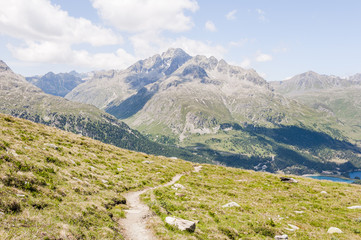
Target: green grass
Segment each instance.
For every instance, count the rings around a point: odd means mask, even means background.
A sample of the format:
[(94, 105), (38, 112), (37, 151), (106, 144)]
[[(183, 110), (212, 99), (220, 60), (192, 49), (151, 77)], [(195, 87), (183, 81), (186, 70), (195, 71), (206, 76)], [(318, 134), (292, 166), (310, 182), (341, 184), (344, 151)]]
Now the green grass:
[[(178, 173), (188, 173), (178, 182), (186, 187), (177, 191), (169, 187), (160, 188), (146, 193), (143, 198), (155, 214), (150, 220), (150, 224), (159, 239), (271, 239), (276, 234), (286, 233), (293, 239), (332, 239), (326, 232), (330, 226), (339, 227), (345, 233), (332, 236), (341, 239), (361, 239), (360, 210), (347, 210), (348, 206), (361, 205), (361, 186), (320, 181), (298, 177), (299, 183), (295, 184), (281, 183), (277, 175), (209, 165), (204, 165), (200, 173), (191, 173), (193, 165), (189, 162), (125, 150), (84, 137), (20, 119), (0, 114), (0, 237), (4, 239), (123, 239), (118, 220), (125, 217), (123, 193), (147, 187), (160, 185), (169, 181)], [(181, 232), (164, 222), (165, 216), (173, 216), (198, 221), (195, 233)], [(301, 229), (291, 233), (286, 230), (287, 224), (297, 225)], [(240, 206), (235, 208), (221, 208), (230, 201), (236, 201)], [(302, 215), (293, 211), (305, 211)], [(326, 190), (329, 194), (320, 194)], [(143, 163), (150, 160), (151, 164)]]
[[(1, 219), (0, 232), (1, 239), (122, 239), (118, 219), (125, 216), (124, 210), (124, 199), (121, 194), (127, 191), (158, 185), (170, 181), (175, 174), (190, 171), (192, 167), (191, 163), (179, 160), (153, 156), (122, 149), (84, 137), (34, 123), (4, 115), (0, 115), (0, 215)], [(145, 160), (154, 162), (145, 165)]]
[[(331, 235), (326, 233), (329, 227), (338, 227), (345, 233), (332, 235), (340, 239), (360, 239), (361, 226), (359, 222), (360, 210), (348, 210), (347, 206), (360, 205), (361, 186), (315, 180), (299, 177), (295, 177), (300, 183), (292, 184), (281, 182), (278, 175), (207, 165), (203, 165), (202, 170), (198, 173), (192, 173), (184, 177), (178, 182), (186, 187), (177, 191), (169, 187), (157, 189), (144, 195), (143, 198), (157, 215), (153, 220), (152, 226), (157, 235), (157, 239), (273, 239), (276, 234), (288, 234), (290, 239), (332, 239)], [(163, 223), (166, 216), (173, 216), (199, 222), (194, 233), (181, 232)], [(232, 201), (237, 202), (241, 207), (224, 208), (221, 206)], [(289, 228), (288, 224), (297, 225), (300, 229), (293, 232), (284, 229)], [(301, 211), (305, 212), (300, 214), (294, 211)], [(324, 194), (320, 192), (325, 191), (329, 194)]]

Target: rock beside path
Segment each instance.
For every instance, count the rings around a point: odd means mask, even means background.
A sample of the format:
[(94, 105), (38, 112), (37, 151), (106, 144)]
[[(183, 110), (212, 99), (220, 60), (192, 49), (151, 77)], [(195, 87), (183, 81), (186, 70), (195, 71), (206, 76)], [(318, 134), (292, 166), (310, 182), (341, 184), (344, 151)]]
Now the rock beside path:
[(171, 188), (175, 190), (182, 189), (186, 188), (182, 185), (177, 183), (175, 184), (171, 187)]
[(351, 207), (346, 207), (349, 209), (361, 209), (361, 206), (349, 206)]
[(228, 203), (222, 206), (223, 208), (232, 207), (240, 207), (240, 205), (235, 202), (232, 202)]
[(282, 182), (293, 183), (298, 183), (298, 181), (292, 178), (284, 177), (280, 177), (280, 178)]
[(341, 229), (334, 227), (330, 227), (327, 232), (327, 233), (331, 234), (338, 233), (343, 233)]
[(184, 231), (194, 232), (196, 227), (196, 223), (192, 221), (187, 220), (173, 217), (166, 217), (165, 222), (171, 225), (176, 226), (179, 230)]
[(288, 235), (284, 234), (282, 235), (276, 235), (275, 238), (277, 240), (288, 240)]

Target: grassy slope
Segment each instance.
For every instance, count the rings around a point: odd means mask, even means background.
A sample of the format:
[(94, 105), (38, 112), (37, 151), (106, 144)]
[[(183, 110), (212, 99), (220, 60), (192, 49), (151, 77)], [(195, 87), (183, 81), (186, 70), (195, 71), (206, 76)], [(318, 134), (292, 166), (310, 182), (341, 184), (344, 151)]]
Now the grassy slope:
[[(169, 187), (162, 188), (147, 193), (143, 198), (158, 216), (153, 219), (152, 226), (157, 234), (157, 239), (269, 239), (273, 239), (276, 234), (288, 234), (290, 239), (361, 239), (360, 210), (349, 210), (347, 206), (360, 205), (361, 186), (325, 181), (320, 181), (299, 177), (295, 177), (299, 182), (295, 184), (282, 183), (277, 175), (266, 173), (258, 173), (244, 170), (204, 165), (200, 173), (193, 173), (183, 178), (178, 182), (186, 187), (177, 191)], [(166, 216), (173, 216), (195, 221), (199, 221), (195, 233), (181, 232), (163, 222)], [(329, 227), (339, 227), (344, 233), (331, 235), (326, 233)], [(222, 205), (234, 201), (241, 207), (222, 208)], [(293, 232), (284, 229), (289, 228), (288, 224), (297, 225), (300, 229)], [(304, 211), (298, 214), (294, 211)], [(326, 190), (327, 194), (321, 193)]]
[(347, 126), (351, 128), (348, 132), (348, 136), (360, 142), (361, 138), (361, 110), (360, 106), (361, 88), (360, 86), (353, 86), (353, 87), (334, 89), (328, 89), (317, 91), (307, 92), (300, 94), (296, 94), (289, 96), (311, 107), (318, 108), (322, 108), (327, 110), (331, 112), (340, 120)]
[[(74, 134), (5, 115), (0, 115), (0, 214), (1, 221), (0, 232), (1, 239), (122, 239), (117, 219), (124, 216), (121, 194), (127, 191), (161, 184), (168, 181), (177, 173), (189, 172), (193, 169), (191, 163), (179, 160), (152, 156), (125, 150)], [(360, 205), (361, 186), (318, 181), (299, 177), (299, 184), (281, 183), (276, 175), (208, 165), (204, 165), (200, 173), (190, 173), (179, 181), (187, 188), (178, 191), (185, 196), (176, 196), (175, 191), (169, 187), (155, 190), (144, 197), (156, 214), (150, 223), (160, 239), (261, 239), (279, 233), (286, 232), (294, 239), (331, 239), (326, 233), (329, 226), (340, 227), (345, 233), (341, 235), (336, 235), (338, 239), (355, 239), (360, 238), (359, 210), (347, 210), (347, 206)], [(199, 221), (196, 232), (192, 234), (178, 231), (161, 221), (168, 215)], [(238, 208), (225, 209), (220, 206), (231, 201), (235, 201), (242, 206)], [(302, 228), (294, 233), (285, 231), (288, 222)], [(150, 164), (143, 163), (145, 160), (154, 162)], [(296, 215), (295, 210), (305, 211)], [(320, 191), (328, 191), (325, 195)]]
[[(168, 181), (177, 173), (191, 170), (191, 164), (183, 161), (151, 156), (122, 149), (87, 138), (23, 120), (0, 114), (0, 212), (1, 223), (0, 228), (1, 239), (56, 239), (60, 237), (64, 239), (121, 239), (120, 230), (116, 220), (124, 214), (119, 204), (123, 199), (121, 195), (124, 191), (157, 185)], [(154, 162), (151, 164), (141, 163), (146, 160)], [(49, 144), (57, 145), (56, 150)]]

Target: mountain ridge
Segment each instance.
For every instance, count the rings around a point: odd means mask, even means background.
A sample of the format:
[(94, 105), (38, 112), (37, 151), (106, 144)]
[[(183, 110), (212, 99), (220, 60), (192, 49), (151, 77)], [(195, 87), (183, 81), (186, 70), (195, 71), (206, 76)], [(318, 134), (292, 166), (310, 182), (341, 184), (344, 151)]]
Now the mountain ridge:
[(89, 104), (75, 103), (63, 98), (46, 94), (42, 90), (28, 82), (21, 75), (15, 74), (4, 62), (0, 62), (0, 112), (30, 120), (36, 122), (56, 127), (61, 129), (91, 137), (101, 141), (125, 148), (160, 155), (174, 156), (191, 160), (198, 158), (186, 150), (162, 145), (151, 141), (142, 135), (137, 131), (132, 129), (125, 123)]
[[(178, 51), (182, 56), (178, 68), (169, 74), (165, 73), (171, 65), (172, 60), (165, 60), (161, 56), (175, 55), (166, 53), (156, 55), (136, 63), (123, 71), (113, 70), (105, 77), (96, 77), (89, 81), (78, 86), (65, 97), (69, 99), (95, 104), (128, 124), (155, 141), (187, 148), (209, 157), (222, 164), (256, 169), (260, 165), (265, 166), (268, 171), (284, 171), (299, 174), (325, 170), (322, 166), (328, 169), (355, 169), (361, 164), (357, 148), (347, 147), (348, 138), (344, 132), (350, 128), (344, 126), (334, 117), (276, 93), (270, 84), (257, 74), (255, 70), (229, 65), (226, 61), (200, 55), (189, 58), (182, 51)], [(308, 139), (322, 133), (327, 134), (324, 145), (315, 146), (300, 144), (302, 138)], [(298, 139), (290, 138), (286, 132), (292, 130), (296, 134), (304, 134)], [(334, 140), (345, 141), (345, 150), (337, 148)], [(350, 150), (350, 155), (341, 152)], [(285, 142), (283, 138), (293, 139)], [(295, 162), (288, 159), (295, 158)], [(177, 51), (169, 50), (173, 53)]]

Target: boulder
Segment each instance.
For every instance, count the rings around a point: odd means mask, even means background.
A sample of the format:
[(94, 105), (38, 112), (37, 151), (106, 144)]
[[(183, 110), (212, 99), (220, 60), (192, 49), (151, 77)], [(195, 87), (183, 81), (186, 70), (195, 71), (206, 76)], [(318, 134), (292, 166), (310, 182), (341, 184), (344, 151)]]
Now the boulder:
[(173, 217), (166, 217), (165, 222), (171, 225), (176, 226), (179, 230), (184, 231), (194, 232), (196, 227), (196, 223), (192, 221), (187, 220)]
[(329, 194), (325, 191), (322, 191), (319, 193), (324, 194)]
[(57, 146), (54, 144), (48, 143), (43, 144), (48, 147), (52, 148), (56, 150), (58, 150), (58, 146)]
[(342, 230), (341, 230), (338, 228), (334, 227), (330, 227), (327, 232), (327, 233), (331, 234), (338, 233), (343, 233)]
[(349, 209), (361, 209), (361, 206), (349, 206), (351, 207), (346, 207)]
[(222, 206), (223, 208), (230, 207), (240, 207), (240, 205), (235, 202), (232, 202), (228, 203)]
[(152, 164), (153, 162), (154, 161), (150, 161), (146, 160), (141, 163), (148, 164)]
[(276, 235), (275, 238), (277, 240), (288, 240), (288, 235), (284, 234), (282, 235)]
[(284, 228), (289, 231), (294, 231), (299, 230), (299, 226), (298, 228), (297, 226), (290, 224), (287, 225), (291, 228)]
[(173, 185), (172, 188), (173, 189), (175, 190), (182, 189), (186, 188), (182, 185), (177, 183)]
[(280, 177), (280, 178), (282, 182), (293, 183), (297, 183), (298, 181), (292, 178), (284, 177)]

